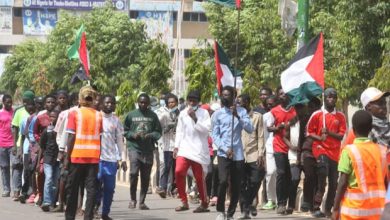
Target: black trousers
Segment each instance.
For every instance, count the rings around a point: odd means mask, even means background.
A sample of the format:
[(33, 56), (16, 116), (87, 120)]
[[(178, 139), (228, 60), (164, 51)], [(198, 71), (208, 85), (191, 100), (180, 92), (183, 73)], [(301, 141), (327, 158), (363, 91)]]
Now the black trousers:
[(328, 179), (328, 190), (326, 199), (325, 204), (325, 211), (330, 212), (333, 206), (335, 196), (337, 187), (338, 177), (338, 172), (337, 168), (338, 164), (337, 162), (332, 160), (325, 155), (320, 155), (317, 161), (317, 188), (314, 199), (314, 210), (319, 210), (321, 205), (323, 196), (325, 192), (326, 183)]
[(303, 160), (303, 168), (305, 175), (304, 183), (303, 188), (303, 200), (302, 207), (304, 207), (310, 210), (314, 207), (313, 206), (314, 194), (316, 189), (317, 183), (316, 162), (315, 158), (309, 157), (308, 157)]
[(30, 154), (24, 154), (23, 157), (23, 176), (24, 182), (22, 186), (21, 194), (26, 195), (27, 195), (30, 187), (32, 187), (32, 180), (34, 169), (33, 165), (31, 164), (32, 162), (30, 156)]
[(288, 203), (288, 207), (294, 209), (296, 208), (296, 201), (297, 191), (300, 180), (301, 172), (301, 168), (299, 165), (295, 164), (290, 164), (291, 176), (291, 184), (289, 194)]
[(287, 204), (287, 200), (288, 200), (291, 187), (291, 170), (288, 158), (288, 154), (286, 153), (274, 153), (274, 157), (275, 159), (277, 176), (276, 179), (276, 188), (277, 200), (278, 206), (286, 206)]
[(230, 180), (231, 190), (231, 195), (230, 202), (227, 213), (228, 218), (234, 215), (236, 209), (240, 194), (241, 186), (241, 181), (243, 173), (244, 161), (233, 161), (233, 160), (218, 156), (218, 163), (219, 185), (219, 189), (217, 205), (217, 212), (225, 212), (225, 207), (226, 191), (228, 183), (228, 179), (229, 175), (231, 176)]
[[(145, 154), (131, 150), (129, 150), (128, 153), (130, 160), (130, 197), (132, 201), (137, 201), (136, 194), (138, 182), (138, 177), (140, 174), (141, 182), (141, 186), (139, 200), (139, 204), (144, 204), (149, 185), (150, 181), (151, 170), (153, 165), (153, 153), (147, 154)], [(159, 169), (158, 166), (157, 169)]]
[(212, 189), (213, 183), (213, 162), (214, 156), (211, 156), (210, 159), (210, 163), (208, 167), (208, 171), (206, 177), (206, 182), (207, 194), (210, 198), (211, 196)]
[(260, 187), (265, 175), (265, 171), (264, 167), (260, 168), (258, 166), (256, 162), (253, 162), (249, 163), (245, 163), (244, 166), (244, 172), (242, 180), (240, 201), (241, 211), (241, 212), (248, 213), (249, 213), (250, 209), (251, 204), (252, 206), (253, 201), (256, 197)]
[(97, 177), (99, 166), (98, 164), (73, 164), (73, 163), (69, 165), (69, 173), (66, 185), (66, 192), (67, 190), (66, 198), (66, 202), (67, 206), (65, 214), (65, 220), (74, 220), (76, 214), (78, 201), (78, 197), (80, 185), (84, 184), (87, 191), (87, 195), (86, 206), (84, 214), (84, 220), (93, 220), (93, 208), (96, 200), (97, 182)]

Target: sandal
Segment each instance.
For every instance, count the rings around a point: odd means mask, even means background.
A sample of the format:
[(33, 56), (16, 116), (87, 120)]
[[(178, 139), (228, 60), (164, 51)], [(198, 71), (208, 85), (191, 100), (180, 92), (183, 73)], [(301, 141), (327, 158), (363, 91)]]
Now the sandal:
[(184, 204), (182, 204), (182, 205), (175, 208), (176, 213), (177, 212), (189, 210), (189, 206)]
[(210, 210), (208, 208), (201, 205), (202, 206), (198, 206), (194, 211), (193, 209), (193, 213), (201, 213), (210, 212)]

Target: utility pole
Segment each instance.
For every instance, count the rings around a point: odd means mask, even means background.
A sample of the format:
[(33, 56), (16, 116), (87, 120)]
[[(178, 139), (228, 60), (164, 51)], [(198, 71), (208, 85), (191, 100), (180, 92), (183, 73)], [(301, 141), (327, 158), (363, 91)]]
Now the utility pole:
[(308, 25), (309, 17), (309, 0), (298, 0), (298, 14), (297, 21), (298, 31), (297, 50), (299, 50), (308, 40), (308, 33), (309, 23)]

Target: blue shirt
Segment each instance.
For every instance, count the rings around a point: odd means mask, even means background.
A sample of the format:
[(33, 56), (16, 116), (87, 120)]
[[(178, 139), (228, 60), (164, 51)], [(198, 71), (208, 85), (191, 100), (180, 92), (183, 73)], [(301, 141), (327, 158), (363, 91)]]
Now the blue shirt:
[(217, 155), (221, 157), (227, 157), (226, 153), (229, 148), (233, 150), (233, 160), (236, 161), (244, 160), (243, 147), (241, 139), (241, 133), (243, 129), (250, 134), (254, 130), (250, 119), (245, 108), (237, 107), (237, 113), (240, 119), (236, 117), (234, 119), (233, 142), (233, 147), (231, 142), (232, 128), (232, 111), (228, 108), (224, 107), (214, 113), (212, 123), (212, 136), (213, 142), (218, 148)]
[[(22, 135), (24, 135), (25, 128), (27, 123), (28, 118), (24, 118), (26, 119), (23, 119), (19, 127), (19, 133)], [(29, 146), (29, 142), (27, 137), (25, 137), (23, 144), (22, 142), (23, 150), (23, 154), (28, 154)]]
[(33, 133), (34, 128), (34, 124), (35, 124), (37, 119), (37, 115), (35, 115), (32, 119), (29, 125), (28, 133), (28, 137), (31, 144), (32, 143), (34, 144), (36, 142), (34, 136), (34, 131)]

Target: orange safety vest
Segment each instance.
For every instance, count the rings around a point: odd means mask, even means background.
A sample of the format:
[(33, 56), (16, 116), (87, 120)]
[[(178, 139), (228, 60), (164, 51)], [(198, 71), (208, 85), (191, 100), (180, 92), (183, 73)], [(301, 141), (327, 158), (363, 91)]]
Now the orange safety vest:
[(353, 169), (355, 173), (358, 186), (357, 188), (352, 188), (348, 187), (341, 202), (340, 218), (343, 220), (351, 219), (356, 220), (372, 220), (379, 219), (384, 208), (386, 191), (384, 181), (387, 173), (386, 160), (386, 148), (369, 141), (367, 142), (349, 145), (345, 146), (352, 163)]
[(71, 159), (72, 163), (99, 163), (100, 157), (100, 149), (101, 141), (100, 137), (102, 129), (102, 117), (101, 113), (91, 108), (79, 108), (75, 110), (76, 129), (75, 132), (75, 142), (73, 150), (71, 155)]

